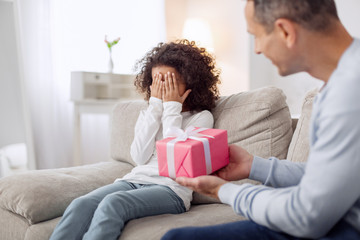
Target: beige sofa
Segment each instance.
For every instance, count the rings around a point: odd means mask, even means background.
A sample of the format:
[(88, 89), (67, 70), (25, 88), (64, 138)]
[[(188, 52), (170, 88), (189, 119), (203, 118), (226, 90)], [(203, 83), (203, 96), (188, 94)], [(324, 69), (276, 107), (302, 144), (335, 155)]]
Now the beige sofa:
[[(77, 167), (34, 171), (7, 177), (0, 180), (0, 240), (29, 239), (48, 239), (69, 203), (75, 198), (113, 181), (129, 172), (135, 164), (131, 159), (129, 150), (133, 137), (133, 130), (139, 111), (148, 105), (142, 101), (135, 101), (126, 103), (120, 103), (114, 108), (111, 135), (111, 161)], [(287, 157), (293, 161), (305, 161), (308, 151), (308, 143), (307, 138), (309, 117), (311, 112), (312, 93), (305, 99), (303, 113), (298, 121), (292, 121), (284, 94), (278, 88), (268, 87), (252, 91), (245, 92), (221, 98), (212, 112), (215, 119), (215, 128), (228, 129), (228, 139), (229, 143), (239, 144), (252, 153), (262, 157), (275, 156), (282, 159)], [(182, 226), (202, 226), (242, 220), (242, 216), (235, 215), (230, 207), (195, 192), (190, 211), (179, 215), (173, 215), (169, 214), (149, 217), (133, 220), (127, 223), (120, 239), (142, 240), (147, 239), (159, 239), (169, 229)], [(293, 135), (293, 131), (297, 122), (296, 129)]]

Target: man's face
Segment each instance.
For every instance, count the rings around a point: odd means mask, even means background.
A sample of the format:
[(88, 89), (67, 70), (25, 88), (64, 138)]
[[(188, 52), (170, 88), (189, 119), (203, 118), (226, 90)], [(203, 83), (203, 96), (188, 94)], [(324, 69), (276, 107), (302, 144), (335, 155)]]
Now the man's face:
[(269, 33), (266, 32), (265, 27), (258, 22), (255, 18), (254, 5), (254, 1), (247, 1), (245, 9), (245, 15), (247, 23), (247, 28), (249, 33), (254, 36), (255, 46), (255, 54), (264, 54), (267, 58), (271, 60), (273, 64), (277, 67), (280, 75), (285, 76), (297, 72), (294, 59), (293, 60), (292, 54), (286, 46), (285, 40), (281, 36), (280, 29), (275, 27), (273, 31)]

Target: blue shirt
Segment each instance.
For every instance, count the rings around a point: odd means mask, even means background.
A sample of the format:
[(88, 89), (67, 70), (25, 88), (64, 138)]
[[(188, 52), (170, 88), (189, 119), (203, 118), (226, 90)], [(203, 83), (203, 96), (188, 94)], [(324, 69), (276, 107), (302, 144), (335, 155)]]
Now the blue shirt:
[(260, 181), (265, 185), (254, 185), (246, 184), (238, 186), (228, 182), (219, 189), (219, 197), (221, 201), (232, 206), (234, 211), (258, 223), (276, 231), (280, 231), (297, 237), (318, 238), (324, 235), (342, 218), (360, 232), (360, 40), (355, 39), (351, 45), (344, 53), (326, 85), (314, 100), (310, 132), (310, 153), (306, 164), (290, 162), (286, 160), (279, 160), (275, 158), (263, 159), (255, 156), (249, 178)]

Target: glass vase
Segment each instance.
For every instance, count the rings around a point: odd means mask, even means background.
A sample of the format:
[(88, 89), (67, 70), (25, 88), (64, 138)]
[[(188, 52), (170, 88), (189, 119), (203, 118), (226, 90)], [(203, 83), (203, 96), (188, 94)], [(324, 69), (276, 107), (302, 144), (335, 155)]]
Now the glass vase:
[(114, 64), (113, 63), (112, 54), (110, 50), (109, 56), (108, 69), (109, 74), (110, 73), (113, 73)]

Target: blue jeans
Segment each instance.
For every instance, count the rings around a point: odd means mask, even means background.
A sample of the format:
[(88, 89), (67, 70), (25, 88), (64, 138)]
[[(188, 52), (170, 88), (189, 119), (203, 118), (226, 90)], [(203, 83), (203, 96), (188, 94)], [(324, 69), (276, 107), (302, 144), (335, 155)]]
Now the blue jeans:
[(64, 213), (63, 217), (56, 227), (50, 238), (51, 240), (94, 239), (117, 240), (127, 221), (138, 218), (162, 214), (177, 214), (185, 212), (184, 204), (181, 198), (172, 191), (169, 187), (160, 185), (150, 185), (136, 184), (125, 181), (119, 181), (112, 184), (102, 187), (72, 201)]
[[(235, 222), (212, 226), (198, 227), (185, 227), (171, 230), (164, 235), (161, 240), (222, 240), (224, 239), (229, 240), (300, 240), (300, 239), (286, 234), (273, 231), (263, 226), (257, 224), (251, 221), (238, 221), (240, 222)], [(322, 240), (356, 240), (360, 239), (360, 233), (344, 221), (340, 221), (325, 237), (319, 238)]]

